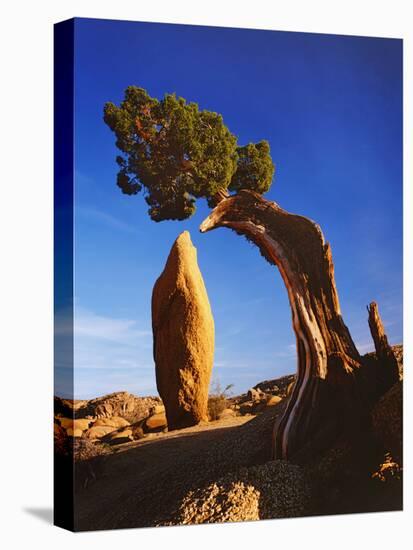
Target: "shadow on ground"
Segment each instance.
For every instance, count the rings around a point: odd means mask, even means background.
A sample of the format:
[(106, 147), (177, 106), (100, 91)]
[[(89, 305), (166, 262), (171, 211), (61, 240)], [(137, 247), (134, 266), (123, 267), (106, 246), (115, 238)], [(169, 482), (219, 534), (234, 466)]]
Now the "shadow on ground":
[(197, 431), (151, 440), (132, 447), (125, 447), (114, 454), (106, 455), (96, 462), (94, 474), (96, 478), (84, 490), (84, 484), (80, 483), (75, 495), (76, 505), (76, 530), (91, 530), (153, 526), (173, 516), (179, 503), (187, 492), (201, 483), (208, 483), (231, 471), (241, 467), (262, 464), (271, 459), (271, 434), (274, 423), (282, 413), (283, 407), (276, 406), (240, 425), (230, 426), (218, 426), (214, 429), (201, 428)]
[(38, 519), (51, 525), (53, 524), (53, 509), (51, 508), (42, 508), (30, 507), (28, 508), (24, 508), (24, 512)]
[[(75, 531), (147, 527), (168, 523), (176, 517), (180, 504), (189, 491), (205, 486), (240, 468), (264, 464), (271, 460), (272, 433), (284, 411), (285, 403), (281, 402), (278, 406), (271, 407), (255, 417), (233, 420), (231, 425), (218, 423), (170, 433), (152, 439), (119, 446), (113, 453), (98, 457), (91, 462), (78, 464), (75, 469), (76, 481), (75, 504)], [(326, 454), (325, 458), (306, 469), (313, 488), (309, 515), (401, 510), (402, 505), (401, 481), (397, 479), (381, 483), (372, 480), (371, 473), (383, 451), (364, 433), (357, 437), (353, 436), (350, 444), (346, 441)]]

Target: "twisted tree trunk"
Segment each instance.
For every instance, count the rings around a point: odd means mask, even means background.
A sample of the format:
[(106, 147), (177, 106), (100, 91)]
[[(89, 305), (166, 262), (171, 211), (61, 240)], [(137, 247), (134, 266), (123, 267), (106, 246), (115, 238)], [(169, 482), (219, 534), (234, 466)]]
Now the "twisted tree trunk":
[(229, 227), (257, 245), (262, 255), (271, 263), (278, 267), (286, 287), (292, 312), (292, 321), (296, 339), (298, 360), (297, 380), (284, 415), (277, 428), (274, 437), (274, 457), (288, 459), (302, 458), (329, 445), (346, 427), (363, 423), (367, 417), (367, 404), (371, 399), (362, 359), (342, 318), (334, 276), (334, 270), (330, 245), (326, 242), (319, 226), (308, 218), (286, 212), (275, 203), (266, 200), (260, 195), (251, 191), (241, 191), (236, 195), (222, 200), (200, 226), (201, 233), (220, 227)]

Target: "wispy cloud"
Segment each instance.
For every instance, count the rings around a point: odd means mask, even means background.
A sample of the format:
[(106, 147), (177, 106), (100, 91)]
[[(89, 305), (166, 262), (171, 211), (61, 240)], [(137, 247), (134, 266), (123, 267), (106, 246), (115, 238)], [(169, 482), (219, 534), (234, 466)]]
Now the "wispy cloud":
[(99, 315), (87, 309), (80, 307), (75, 307), (75, 313), (74, 332), (75, 336), (81, 336), (114, 342), (128, 345), (135, 345), (137, 340), (150, 337), (152, 333), (148, 328), (141, 328), (136, 320), (108, 317), (110, 316)]
[(152, 332), (145, 322), (135, 319), (125, 318), (99, 313), (76, 303), (74, 319), (74, 380), (75, 394), (76, 398), (93, 397), (114, 391), (126, 390), (139, 395), (156, 394), (156, 385), (155, 372), (152, 354)]
[(135, 377), (132, 371), (139, 371), (153, 372), (154, 368), (151, 355), (144, 350), (132, 349), (123, 350), (122, 348), (107, 348), (104, 353), (100, 353), (98, 348), (94, 347), (86, 347), (84, 342), (76, 346), (75, 353), (75, 369), (78, 371), (82, 370), (94, 371), (98, 370), (103, 371), (113, 371), (127, 373), (126, 375), (132, 379)]
[(73, 322), (70, 313), (63, 311), (56, 315), (55, 335), (62, 336), (73, 333), (75, 337), (85, 337), (113, 342), (125, 345), (135, 345), (139, 340), (151, 338), (152, 333), (149, 328), (142, 328), (136, 320), (130, 319), (118, 318), (102, 315), (80, 306), (75, 306)]
[(76, 210), (76, 215), (78, 215), (84, 219), (93, 220), (115, 229), (134, 234), (138, 234), (139, 232), (135, 227), (100, 209), (97, 209), (93, 207), (77, 207)]
[[(62, 310), (58, 315), (55, 334), (57, 338), (56, 359), (57, 367), (64, 367), (64, 373), (60, 368), (56, 381), (56, 391), (61, 394), (70, 394), (74, 379), (75, 398), (93, 397), (113, 391), (127, 390), (141, 395), (156, 393), (155, 371), (152, 354), (152, 333), (149, 327), (135, 319), (120, 318), (97, 313), (76, 303), (73, 328), (72, 318), (69, 311)], [(72, 346), (72, 337), (74, 333), (74, 350)], [(71, 377), (72, 364), (75, 368)]]

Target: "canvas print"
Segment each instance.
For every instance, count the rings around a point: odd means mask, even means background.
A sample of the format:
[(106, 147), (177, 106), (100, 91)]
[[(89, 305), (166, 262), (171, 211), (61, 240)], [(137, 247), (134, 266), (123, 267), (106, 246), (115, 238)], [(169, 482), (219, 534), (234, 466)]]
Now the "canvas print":
[(218, 523), (402, 509), (402, 387), (403, 371), (402, 252), (402, 40), (396, 39), (74, 18), (55, 25), (55, 352), (54, 431), (55, 524), (76, 531)]

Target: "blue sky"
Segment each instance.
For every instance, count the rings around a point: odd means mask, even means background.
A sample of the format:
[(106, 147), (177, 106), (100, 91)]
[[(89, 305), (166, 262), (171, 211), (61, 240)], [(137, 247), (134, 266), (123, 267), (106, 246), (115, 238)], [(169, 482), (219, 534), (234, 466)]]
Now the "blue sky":
[(371, 300), (377, 300), (391, 343), (402, 342), (402, 47), (400, 40), (158, 24), (77, 19), (75, 27), (75, 398), (86, 398), (124, 389), (139, 395), (156, 394), (152, 346), (150, 300), (154, 282), (163, 269), (171, 245), (181, 231), (190, 230), (215, 317), (216, 347), (213, 377), (223, 385), (233, 383), (236, 394), (265, 379), (296, 371), (295, 342), (287, 296), (279, 273), (262, 259), (257, 249), (242, 238), (223, 228), (201, 236), (198, 227), (209, 211), (204, 201), (199, 201), (196, 215), (186, 222), (151, 222), (143, 196), (127, 197), (117, 188), (114, 137), (101, 118), (105, 101), (119, 102), (127, 85), (141, 86), (158, 98), (171, 91), (199, 104), (200, 108), (220, 112), (240, 144), (268, 139), (276, 167), (276, 179), (267, 196), (288, 210), (317, 220), (332, 248), (343, 316), (361, 353), (373, 348), (368, 329), (366, 306)]

